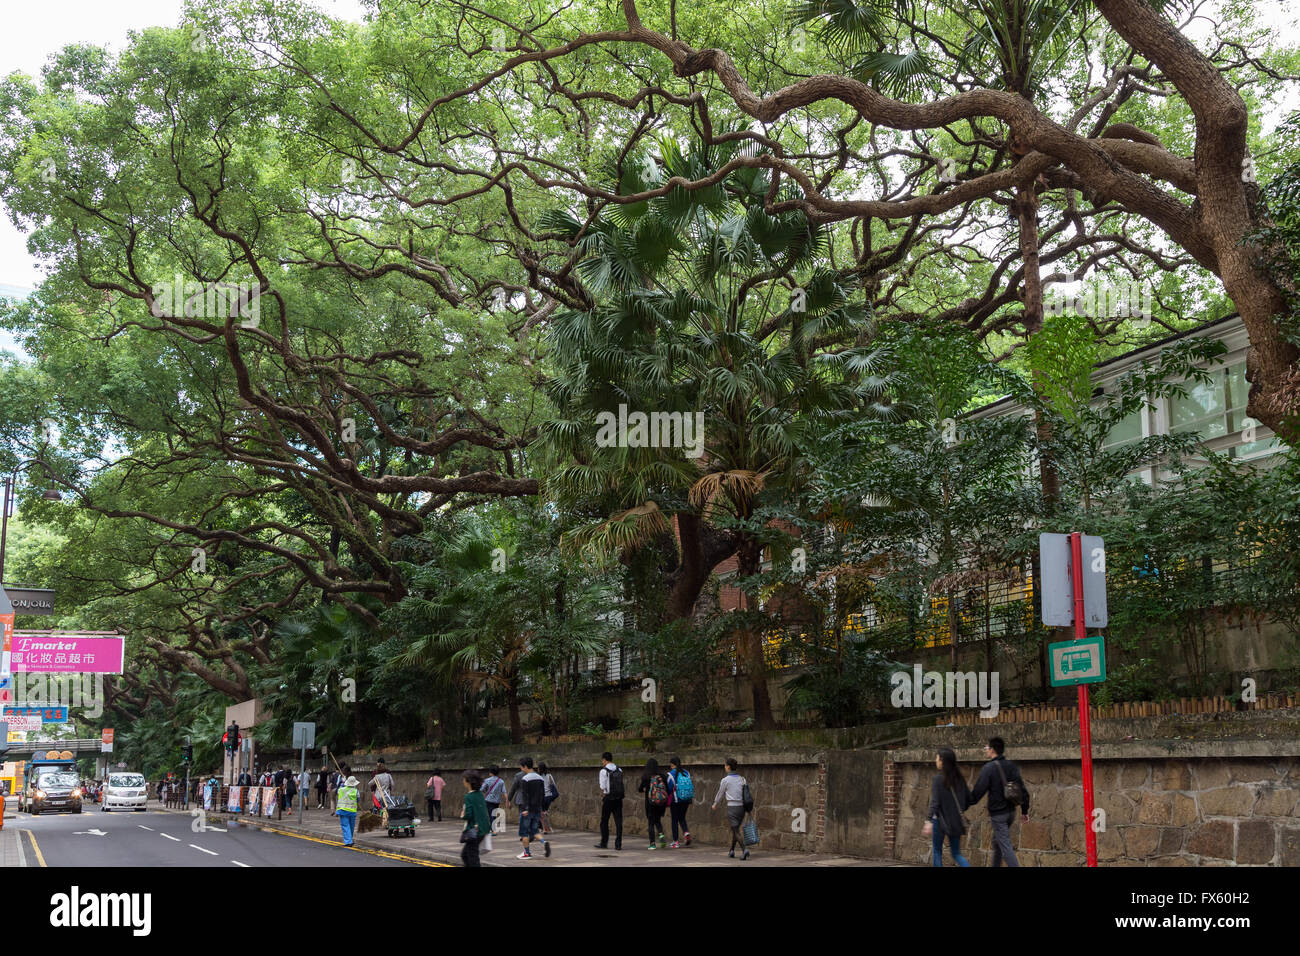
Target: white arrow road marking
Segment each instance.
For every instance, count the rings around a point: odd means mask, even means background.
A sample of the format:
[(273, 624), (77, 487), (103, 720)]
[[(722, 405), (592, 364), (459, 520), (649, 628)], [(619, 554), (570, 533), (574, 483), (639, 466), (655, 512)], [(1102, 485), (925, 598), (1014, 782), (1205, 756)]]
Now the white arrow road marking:
[(241, 862), (236, 860), (231, 860), (230, 862), (235, 865), (244, 868), (250, 868), (250, 865)]
[(87, 831), (74, 831), (74, 835), (90, 835), (103, 836), (108, 834), (104, 831), (95, 828), (93, 828)]
[(200, 846), (193, 844), (189, 844), (189, 846), (207, 854), (212, 855), (219, 855), (214, 851), (208, 850)]
[(176, 838), (165, 833), (160, 833), (160, 835), (166, 838), (175, 842), (183, 842), (178, 838)]
[(139, 828), (144, 829), (148, 831), (153, 832), (152, 828), (149, 827), (144, 825), (137, 825)]

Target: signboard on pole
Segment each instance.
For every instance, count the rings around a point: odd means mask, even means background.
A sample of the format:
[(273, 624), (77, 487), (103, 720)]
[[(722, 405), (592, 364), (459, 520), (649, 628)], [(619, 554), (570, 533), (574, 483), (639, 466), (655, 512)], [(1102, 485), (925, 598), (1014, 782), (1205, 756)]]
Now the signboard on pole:
[(0, 702), (9, 702), (13, 700), (13, 662), (12, 658), (14, 627), (14, 609), (4, 589), (0, 586)]
[(55, 591), (50, 589), (23, 588), (5, 584), (4, 589), (10, 600), (15, 614), (34, 615), (51, 615), (55, 613), (54, 608)]
[(315, 733), (315, 722), (294, 722), (293, 727), (293, 749), (310, 749), (314, 747)]
[(21, 631), (14, 634), (12, 641), (12, 669), (17, 672), (38, 673), (85, 673), (118, 674), (123, 673), (124, 639), (121, 635), (91, 635), (80, 633)]
[(1050, 664), (1050, 682), (1052, 686), (1071, 686), (1104, 681), (1106, 677), (1104, 639), (1099, 636), (1051, 644), (1048, 648)]
[[(1040, 537), (1040, 587), (1042, 599), (1042, 619), (1045, 626), (1069, 627), (1074, 624), (1073, 562), (1069, 535), (1042, 533)], [(1103, 538), (1081, 534), (1084, 617), (1084, 627), (1097, 628), (1108, 626), (1108, 615), (1105, 580), (1105, 555)]]
[(66, 723), (68, 719), (68, 707), (57, 705), (47, 706), (39, 704), (30, 705), (7, 705), (3, 707), (2, 714), (6, 719), (14, 716), (25, 717), (35, 716), (43, 723)]
[(113, 728), (104, 728), (101, 733), (101, 752), (110, 754), (113, 750), (114, 736), (114, 732)]

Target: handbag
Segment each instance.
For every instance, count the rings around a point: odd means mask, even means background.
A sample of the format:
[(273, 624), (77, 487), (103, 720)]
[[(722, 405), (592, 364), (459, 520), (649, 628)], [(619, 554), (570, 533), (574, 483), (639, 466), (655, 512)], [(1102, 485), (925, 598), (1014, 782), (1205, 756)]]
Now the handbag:
[(953, 798), (961, 828), (959, 836), (965, 835), (968, 829), (961, 804), (955, 792), (951, 787), (947, 787)]
[(743, 842), (745, 846), (754, 846), (759, 844), (760, 838), (756, 821), (750, 816), (746, 820), (743, 826)]
[(476, 826), (471, 826), (466, 828), (461, 832), (460, 843), (466, 843), (478, 840), (478, 832)]

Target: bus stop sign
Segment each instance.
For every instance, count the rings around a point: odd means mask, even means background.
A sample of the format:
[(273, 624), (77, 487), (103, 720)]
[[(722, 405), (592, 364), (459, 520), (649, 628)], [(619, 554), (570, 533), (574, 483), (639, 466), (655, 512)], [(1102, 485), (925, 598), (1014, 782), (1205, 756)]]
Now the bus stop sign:
[(1052, 686), (1070, 686), (1104, 681), (1106, 677), (1104, 639), (1099, 636), (1051, 644), (1048, 646), (1051, 673), (1050, 682)]

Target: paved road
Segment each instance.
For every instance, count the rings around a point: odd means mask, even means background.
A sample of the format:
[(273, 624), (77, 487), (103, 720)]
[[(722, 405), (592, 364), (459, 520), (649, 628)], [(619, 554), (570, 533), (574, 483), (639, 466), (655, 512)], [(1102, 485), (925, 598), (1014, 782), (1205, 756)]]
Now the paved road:
[(151, 811), (103, 813), (92, 809), (79, 814), (63, 813), (33, 817), (27, 814), (6, 815), (4, 834), (18, 829), (27, 866), (72, 867), (241, 867), (396, 866), (411, 867), (421, 864), (365, 852), (357, 852), (316, 839), (272, 833), (244, 826), (229, 829), (224, 826), (195, 833), (192, 818), (176, 812)]

